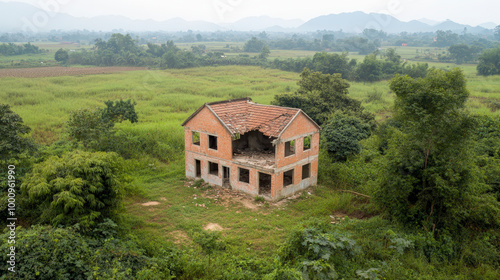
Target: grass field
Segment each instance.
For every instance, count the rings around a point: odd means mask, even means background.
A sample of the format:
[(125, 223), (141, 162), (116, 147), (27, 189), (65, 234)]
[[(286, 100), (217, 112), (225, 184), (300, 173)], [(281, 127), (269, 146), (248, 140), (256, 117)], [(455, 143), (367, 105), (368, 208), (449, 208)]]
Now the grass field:
[[(0, 100), (13, 106), (14, 110), (22, 116), (26, 123), (34, 129), (35, 137), (43, 137), (39, 141), (47, 144), (48, 139), (57, 140), (70, 111), (84, 107), (101, 106), (105, 100), (132, 99), (138, 103), (137, 108), (142, 122), (175, 122), (179, 124), (192, 112), (204, 103), (219, 100), (246, 97), (251, 97), (257, 103), (270, 104), (276, 94), (292, 92), (297, 89), (298, 73), (255, 67), (227, 66), (229, 67), (212, 67), (175, 70), (147, 70), (95, 75), (66, 76), (38, 78), (5, 77), (0, 79)], [(483, 77), (475, 75), (474, 65), (462, 65), (472, 95), (468, 102), (469, 109), (473, 113), (499, 115), (499, 110), (494, 106), (500, 102), (500, 77)], [(376, 114), (378, 119), (383, 119), (389, 116), (394, 97), (388, 87), (387, 80), (373, 83), (365, 83), (351, 82), (350, 93), (352, 97), (362, 101), (367, 110)], [(435, 66), (447, 68), (447, 64), (434, 64)]]
[[(338, 228), (351, 233), (358, 244), (381, 246), (384, 234), (389, 230), (396, 230), (397, 226), (379, 217), (371, 217), (377, 213), (367, 199), (337, 190), (345, 185), (312, 187), (292, 198), (273, 203), (256, 202), (254, 197), (237, 193), (231, 193), (204, 185), (199, 182), (186, 181), (184, 173), (183, 130), (181, 123), (200, 106), (206, 102), (250, 96), (257, 103), (270, 104), (275, 94), (295, 92), (300, 74), (272, 69), (242, 66), (226, 66), (171, 70), (146, 70), (101, 74), (31, 78), (15, 77), (0, 77), (0, 101), (10, 105), (33, 130), (32, 135), (38, 143), (49, 144), (64, 138), (64, 126), (72, 110), (88, 107), (104, 107), (104, 101), (130, 98), (137, 102), (138, 123), (132, 124), (126, 122), (116, 125), (123, 133), (151, 137), (167, 147), (172, 154), (167, 156), (168, 160), (145, 157), (139, 160), (129, 160), (127, 165), (128, 175), (133, 178), (132, 185), (136, 192), (125, 199), (126, 224), (131, 226), (132, 232), (144, 239), (162, 244), (172, 242), (180, 247), (197, 248), (192, 239), (193, 233), (206, 229), (218, 229), (229, 247), (223, 254), (258, 257), (264, 262), (272, 262), (278, 248), (285, 238), (296, 226), (312, 217), (328, 223), (338, 223)], [(489, 104), (500, 101), (500, 77), (476, 77), (474, 65), (462, 65), (472, 95), (467, 105), (473, 113), (499, 115)], [(379, 120), (388, 118), (395, 95), (389, 91), (387, 80), (374, 83), (351, 83), (350, 94), (357, 99), (371, 112), (376, 113)], [(413, 265), (412, 269), (427, 275), (440, 275), (468, 273), (469, 269), (447, 263), (440, 264), (439, 268), (420, 260), (408, 259), (397, 266)], [(367, 258), (376, 255), (379, 251), (367, 251)], [(433, 66), (447, 68), (453, 65), (433, 64)], [(360, 170), (350, 170), (346, 165), (345, 172), (356, 172)], [(346, 222), (340, 220), (347, 216)]]

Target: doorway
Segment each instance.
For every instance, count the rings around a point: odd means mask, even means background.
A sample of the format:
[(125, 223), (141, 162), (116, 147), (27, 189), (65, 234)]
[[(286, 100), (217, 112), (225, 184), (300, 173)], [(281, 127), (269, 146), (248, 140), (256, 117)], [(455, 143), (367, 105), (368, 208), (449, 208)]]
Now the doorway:
[(199, 160), (195, 160), (195, 177), (201, 178), (201, 161)]
[(259, 195), (270, 195), (271, 193), (271, 176), (272, 175), (259, 172)]
[(230, 187), (230, 168), (225, 166), (223, 166), (223, 187)]

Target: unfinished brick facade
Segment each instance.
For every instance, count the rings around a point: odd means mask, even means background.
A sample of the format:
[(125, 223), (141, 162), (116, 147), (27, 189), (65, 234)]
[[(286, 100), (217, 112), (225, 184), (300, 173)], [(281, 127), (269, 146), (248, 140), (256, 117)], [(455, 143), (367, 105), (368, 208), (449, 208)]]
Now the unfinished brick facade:
[(320, 127), (300, 109), (257, 104), (249, 98), (244, 98), (204, 104), (183, 123), (185, 130), (185, 161), (186, 177), (191, 178), (203, 179), (210, 184), (227, 187), (253, 195), (259, 195), (269, 200), (275, 200), (292, 194), (317, 183), (319, 143), (319, 135)]

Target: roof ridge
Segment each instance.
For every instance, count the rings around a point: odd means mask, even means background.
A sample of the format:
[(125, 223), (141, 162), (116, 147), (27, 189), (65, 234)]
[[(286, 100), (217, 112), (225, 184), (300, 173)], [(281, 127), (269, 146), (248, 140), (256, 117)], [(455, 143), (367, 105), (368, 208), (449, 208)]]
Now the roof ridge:
[(250, 101), (251, 103), (252, 99), (249, 97), (246, 97), (242, 98), (234, 99), (218, 101), (207, 103), (204, 104), (209, 105), (213, 105), (218, 104), (229, 103), (237, 101), (244, 101), (242, 100)]
[(268, 107), (273, 107), (283, 109), (290, 109), (295, 110), (297, 111), (302, 109), (299, 108), (287, 107), (275, 105), (260, 104), (255, 102), (251, 101), (252, 103), (250, 104), (254, 105), (258, 105)]

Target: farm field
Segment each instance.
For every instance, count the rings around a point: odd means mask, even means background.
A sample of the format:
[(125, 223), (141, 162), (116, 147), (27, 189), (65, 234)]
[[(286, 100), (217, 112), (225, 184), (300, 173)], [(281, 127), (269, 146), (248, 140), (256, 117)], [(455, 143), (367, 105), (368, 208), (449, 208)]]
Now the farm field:
[(130, 71), (145, 70), (147, 67), (39, 67), (35, 68), (27, 68), (5, 69), (0, 69), (0, 78), (5, 77), (18, 77), (27, 78), (50, 77), (65, 76), (86, 75), (90, 75), (112, 73), (120, 72), (125, 71)]
[[(145, 68), (123, 67), (96, 67), (86, 68), (64, 67), (44, 68), (33, 68), (0, 70), (0, 75), (15, 75), (23, 77), (0, 77), (0, 98), (3, 102), (12, 105), (14, 109), (34, 131), (34, 137), (43, 143), (49, 143), (58, 139), (63, 125), (70, 111), (85, 107), (101, 106), (105, 100), (132, 99), (138, 103), (137, 109), (143, 122), (161, 122), (174, 120), (179, 124), (197, 108), (204, 103), (218, 100), (251, 97), (256, 102), (269, 105), (275, 94), (293, 92), (297, 89), (298, 73), (244, 66), (225, 66), (184, 69), (158, 70), (136, 70)], [(465, 73), (471, 95), (468, 102), (471, 113), (498, 115), (500, 112), (496, 106), (500, 101), (500, 78), (475, 76), (472, 65), (461, 66)], [(372, 83), (350, 82), (351, 86), (349, 90), (352, 97), (361, 101), (367, 110), (377, 115), (377, 119), (382, 120), (390, 116), (390, 110), (394, 97), (388, 87), (387, 80)], [(108, 73), (103, 76), (96, 73)]]

